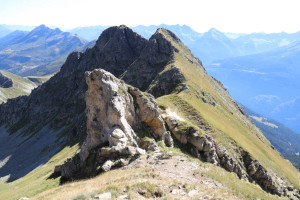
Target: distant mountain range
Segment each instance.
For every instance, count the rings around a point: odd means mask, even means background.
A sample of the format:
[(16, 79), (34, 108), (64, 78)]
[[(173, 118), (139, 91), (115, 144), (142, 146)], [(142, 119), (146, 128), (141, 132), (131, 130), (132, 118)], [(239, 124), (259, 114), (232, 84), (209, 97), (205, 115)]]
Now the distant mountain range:
[(15, 31), (5, 36), (0, 39), (0, 69), (8, 71), (15, 74), (24, 76), (33, 75), (45, 75), (57, 72), (66, 59), (63, 59), (50, 69), (44, 72), (39, 74), (35, 73), (37, 68), (44, 67), (51, 63), (60, 59), (67, 56), (72, 51), (84, 46), (87, 42), (87, 41), (71, 33), (64, 32), (57, 28), (52, 30), (44, 25), (42, 25), (29, 32), (19, 31)]
[[(253, 33), (249, 34), (229, 33), (223, 33), (213, 28), (205, 33), (199, 33), (188, 26), (159, 24), (161, 25), (155, 25), (145, 26), (141, 25), (131, 28), (136, 32), (148, 39), (154, 33), (156, 29), (160, 27), (168, 29), (177, 34), (179, 37), (205, 65), (210, 63), (215, 60), (247, 55), (259, 53), (268, 51), (288, 45), (296, 41), (300, 40), (300, 32), (292, 33), (273, 33), (269, 34), (265, 33)], [(67, 31), (77, 34), (87, 40), (96, 40), (102, 32), (108, 26), (91, 26), (89, 27), (80, 27), (68, 30)]]
[(233, 58), (229, 58), (222, 60), (216, 61), (209, 65), (207, 65), (207, 70), (216, 78), (221, 81), (230, 92), (236, 100), (242, 103), (251, 109), (261, 113), (267, 117), (272, 118), (281, 122), (296, 131), (300, 133), (300, 91), (299, 93), (300, 83), (299, 79), (300, 73), (299, 63), (300, 57), (300, 42), (295, 42), (289, 45), (279, 48), (275, 50), (263, 53)]
[(22, 31), (30, 31), (34, 29), (35, 27), (36, 26), (31, 26), (15, 25), (9, 25), (1, 24), (0, 27), (0, 38), (1, 38), (17, 30)]

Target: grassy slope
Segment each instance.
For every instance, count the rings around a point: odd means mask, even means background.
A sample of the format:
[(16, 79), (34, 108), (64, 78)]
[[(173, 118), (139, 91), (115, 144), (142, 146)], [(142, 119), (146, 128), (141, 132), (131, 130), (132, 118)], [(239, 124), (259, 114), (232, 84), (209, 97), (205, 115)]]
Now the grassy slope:
[(26, 77), (27, 79), (37, 84), (38, 85), (40, 85), (49, 80), (53, 75), (52, 73), (52, 75), (44, 76), (30, 76)]
[(5, 71), (0, 70), (1, 73), (5, 76), (12, 79), (13, 83), (13, 87), (7, 88), (1, 88), (0, 86), (0, 103), (3, 102), (7, 102), (5, 101), (9, 98), (14, 98), (18, 96), (30, 94), (31, 90), (36, 87), (37, 87), (37, 84), (29, 80), (29, 79), (18, 76)]
[(13, 83), (13, 87), (8, 88), (4, 88), (0, 87), (0, 103), (5, 102), (10, 98), (15, 98), (22, 95), (29, 95), (31, 92), (31, 90), (42, 84), (51, 78), (52, 75), (46, 76), (37, 76), (21, 77), (17, 75), (10, 73), (6, 71), (0, 70), (1, 73), (7, 77), (12, 79)]
[[(190, 86), (189, 92), (182, 92), (177, 95), (176, 94), (164, 96), (158, 99), (159, 103), (169, 106), (174, 110), (177, 110), (179, 115), (188, 121), (189, 112), (186, 105), (180, 110), (180, 99), (188, 103), (206, 122), (213, 129), (217, 142), (227, 140), (229, 146), (235, 141), (237, 145), (249, 152), (252, 157), (260, 162), (265, 167), (272, 170), (282, 177), (287, 179), (299, 189), (300, 189), (300, 173), (282, 157), (277, 151), (273, 150), (269, 142), (255, 126), (251, 123), (245, 125), (237, 114), (233, 110), (232, 104), (228, 93), (221, 89), (217, 89), (222, 86), (207, 74), (204, 73), (204, 69), (198, 65), (193, 64), (187, 60), (189, 59), (196, 62), (193, 58), (186, 54), (178, 52), (175, 57), (175, 66), (179, 67), (187, 79), (186, 83)], [(197, 95), (203, 90), (216, 100), (218, 106), (213, 106), (202, 101), (201, 98), (197, 98)], [(225, 93), (228, 98), (223, 98), (217, 93)], [(248, 117), (242, 116), (245, 119), (249, 122)], [(188, 52), (185, 48), (183, 52)], [(175, 99), (174, 96), (180, 97)], [(231, 138), (234, 141), (230, 141)]]
[(28, 174), (22, 178), (11, 183), (0, 182), (0, 199), (10, 200), (11, 199), (18, 199), (21, 197), (31, 197), (44, 191), (58, 186), (59, 181), (59, 177), (53, 178), (50, 177), (53, 172), (54, 167), (63, 163), (68, 157), (72, 157), (79, 148), (78, 144), (71, 147), (68, 146), (63, 149), (54, 156), (45, 164)]

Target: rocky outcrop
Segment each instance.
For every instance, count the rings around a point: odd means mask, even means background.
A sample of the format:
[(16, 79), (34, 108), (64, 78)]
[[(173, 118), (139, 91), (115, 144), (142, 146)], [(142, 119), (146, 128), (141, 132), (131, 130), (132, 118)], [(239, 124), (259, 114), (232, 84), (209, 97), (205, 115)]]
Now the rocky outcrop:
[(108, 142), (110, 147), (115, 147), (121, 151), (127, 146), (138, 147), (140, 142), (135, 132), (143, 128), (148, 128), (158, 140), (162, 140), (166, 141), (167, 145), (172, 146), (172, 139), (168, 136), (170, 135), (166, 130), (164, 123), (160, 115), (160, 110), (154, 98), (151, 94), (143, 93), (136, 88), (128, 87), (123, 81), (118, 79), (110, 73), (101, 69), (97, 69), (91, 72), (86, 72), (86, 79), (88, 87), (88, 90), (86, 94), (86, 101), (87, 107), (86, 111), (87, 117), (87, 136), (86, 140), (82, 146), (81, 156), (82, 160), (86, 159), (90, 150), (98, 145), (102, 145)]
[(86, 79), (88, 87), (86, 94), (87, 137), (81, 148), (80, 154), (76, 156), (57, 169), (61, 169), (62, 176), (67, 179), (73, 178), (75, 174), (85, 169), (83, 173), (89, 176), (96, 173), (97, 166), (101, 166), (102, 171), (107, 171), (114, 166), (117, 166), (125, 162), (118, 160), (124, 157), (131, 157), (137, 155), (145, 154), (145, 150), (153, 149), (157, 150), (155, 141), (147, 143), (137, 136), (136, 132), (143, 130), (147, 130), (155, 139), (164, 141), (169, 146), (173, 146), (173, 141), (169, 131), (167, 132), (162, 117), (161, 119), (160, 110), (154, 98), (151, 94), (144, 93), (135, 88), (127, 86), (123, 81), (118, 79), (110, 73), (101, 69), (97, 69), (91, 72), (86, 72)]
[(146, 124), (153, 132), (153, 136), (160, 140), (166, 141), (166, 145), (171, 147), (173, 146), (173, 142), (169, 132), (167, 131), (164, 125), (164, 122), (161, 116), (161, 112), (158, 106), (154, 97), (150, 94), (141, 92), (141, 91), (136, 88), (129, 87), (129, 88), (128, 92), (132, 95), (135, 101), (137, 106), (136, 108), (136, 112), (140, 119), (142, 123)]
[(179, 38), (175, 35), (166, 29), (161, 28), (156, 31), (156, 33), (150, 38), (148, 43), (141, 53), (140, 57), (135, 61), (121, 77), (125, 82), (144, 91), (149, 91), (156, 97), (171, 93), (184, 79), (184, 78), (179, 68), (176, 68), (173, 64), (170, 70), (162, 72), (168, 64), (172, 64), (174, 61), (174, 54), (179, 51), (172, 43), (172, 39), (176, 42), (180, 42)]
[(9, 88), (13, 86), (13, 81), (9, 78), (5, 76), (0, 72), (0, 87), (5, 88)]
[(86, 72), (86, 80), (89, 88), (86, 94), (86, 101), (87, 107), (86, 111), (87, 117), (87, 138), (82, 147), (81, 155), (83, 160), (85, 160), (90, 150), (98, 145), (108, 142), (110, 147), (114, 146), (118, 146), (123, 149), (127, 146), (137, 146), (136, 136), (132, 127), (138, 127), (138, 121), (136, 121), (136, 115), (132, 96), (128, 93), (128, 89), (125, 83), (119, 80), (111, 74), (101, 69), (97, 69), (92, 72)]

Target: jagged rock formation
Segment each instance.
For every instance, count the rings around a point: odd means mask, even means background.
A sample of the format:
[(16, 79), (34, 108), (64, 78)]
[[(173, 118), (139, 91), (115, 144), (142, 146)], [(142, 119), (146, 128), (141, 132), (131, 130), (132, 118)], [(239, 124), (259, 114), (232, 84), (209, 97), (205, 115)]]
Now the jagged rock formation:
[(13, 81), (9, 78), (5, 76), (0, 72), (0, 87), (4, 88), (8, 88), (13, 86)]
[(160, 140), (164, 139), (170, 147), (172, 144), (172, 140), (167, 132), (160, 114), (160, 110), (157, 105), (153, 96), (149, 94), (144, 94), (136, 88), (128, 87), (125, 83), (106, 71), (101, 69), (97, 69), (91, 72), (86, 72), (86, 76), (87, 84), (89, 88), (86, 94), (87, 114), (87, 137), (85, 142), (82, 147), (81, 156), (82, 160), (86, 159), (90, 150), (98, 145), (102, 145), (108, 142), (110, 147), (115, 147), (120, 151), (128, 146), (137, 147), (141, 144), (140, 139), (136, 136), (135, 131), (147, 128), (144, 126), (147, 126), (153, 135)]
[[(156, 97), (164, 95), (169, 94), (185, 79), (181, 72), (179, 68), (174, 65), (174, 54), (179, 51), (171, 42), (171, 40), (175, 40), (177, 42), (181, 41), (176, 35), (169, 31), (165, 29), (159, 28), (156, 32), (149, 40), (146, 46), (141, 53), (140, 57), (135, 61), (121, 77), (125, 82), (142, 90), (147, 91), (151, 93)], [(171, 70), (164, 71), (167, 65), (171, 65)], [(172, 39), (169, 40), (165, 37), (169, 37)]]
[[(153, 96), (149, 94), (144, 94), (137, 89), (126, 85), (123, 81), (118, 79), (110, 73), (101, 69), (97, 69), (91, 72), (86, 72), (86, 78), (88, 89), (86, 95), (87, 113), (87, 137), (81, 148), (80, 157), (80, 161), (76, 157), (72, 160), (67, 161), (62, 167), (58, 167), (63, 177), (67, 179), (74, 177), (74, 174), (81, 170), (83, 165), (91, 168), (92, 173), (96, 173), (95, 170), (100, 164), (102, 171), (107, 171), (113, 166), (120, 165), (120, 158), (137, 155), (145, 153), (145, 150), (138, 147), (142, 147), (147, 150), (149, 146), (155, 146), (155, 142), (150, 143), (144, 142), (135, 133), (142, 130), (147, 130), (157, 139), (165, 141), (168, 146), (173, 146), (173, 141), (169, 132), (167, 132), (160, 114), (160, 110), (157, 105)], [(92, 154), (94, 158), (92, 164), (87, 164), (88, 161)], [(97, 155), (90, 150), (99, 151)], [(95, 148), (100, 145), (102, 148)]]
[(70, 138), (85, 133), (85, 126), (86, 120), (84, 112), (85, 108), (85, 92), (88, 90), (85, 82), (84, 72), (90, 70), (97, 68), (101, 68), (116, 74), (122, 73), (138, 57), (140, 52), (146, 44), (147, 40), (143, 38), (124, 25), (119, 27), (112, 27), (104, 31), (93, 48), (88, 48), (85, 53), (78, 52), (74, 52), (69, 55), (65, 63), (62, 67), (60, 71), (47, 82), (40, 87), (34, 90), (29, 97), (19, 97), (15, 99), (11, 99), (5, 104), (0, 106), (0, 124), (5, 123), (9, 126), (13, 126), (20, 122), (24, 122), (14, 128), (19, 129), (25, 127), (31, 127), (38, 129), (48, 123), (52, 124), (56, 127), (60, 127), (66, 125), (73, 125), (68, 134)]

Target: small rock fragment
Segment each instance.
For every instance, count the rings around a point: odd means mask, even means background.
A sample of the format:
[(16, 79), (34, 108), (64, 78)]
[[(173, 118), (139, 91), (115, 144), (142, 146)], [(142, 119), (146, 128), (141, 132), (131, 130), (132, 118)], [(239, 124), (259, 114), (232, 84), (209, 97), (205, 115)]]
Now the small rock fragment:
[(108, 160), (102, 165), (101, 169), (106, 172), (110, 170), (113, 164), (114, 163), (110, 160)]
[(95, 196), (94, 198), (98, 200), (108, 200), (112, 199), (112, 197), (111, 192), (107, 192), (107, 193), (100, 194)]

